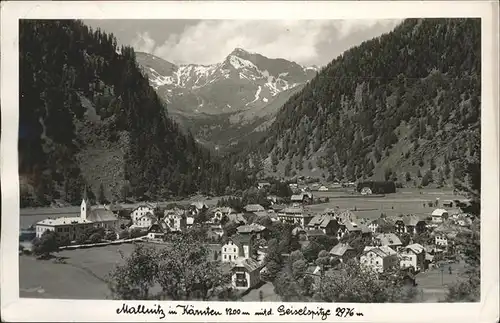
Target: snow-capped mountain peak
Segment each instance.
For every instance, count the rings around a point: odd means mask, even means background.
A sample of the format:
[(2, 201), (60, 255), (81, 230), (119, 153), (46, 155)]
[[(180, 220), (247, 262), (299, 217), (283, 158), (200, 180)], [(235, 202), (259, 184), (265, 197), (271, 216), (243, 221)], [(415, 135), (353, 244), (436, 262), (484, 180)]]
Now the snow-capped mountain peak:
[(272, 59), (256, 53), (251, 53), (241, 48), (235, 48), (222, 62), (210, 65), (198, 65), (194, 64), (176, 65), (153, 55), (140, 52), (136, 53), (137, 60), (151, 84), (164, 99), (169, 103), (170, 110), (189, 110), (195, 113), (204, 113), (213, 114), (226, 113), (249, 109), (262, 106), (284, 91), (288, 91), (310, 80), (316, 73), (316, 67), (303, 67), (296, 63), (281, 59)]

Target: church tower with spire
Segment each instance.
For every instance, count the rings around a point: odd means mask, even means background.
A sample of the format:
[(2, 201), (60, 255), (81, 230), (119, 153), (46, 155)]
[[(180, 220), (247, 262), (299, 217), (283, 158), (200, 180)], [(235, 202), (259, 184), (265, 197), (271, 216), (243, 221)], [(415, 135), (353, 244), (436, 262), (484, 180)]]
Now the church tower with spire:
[(84, 194), (81, 205), (81, 213), (80, 217), (84, 220), (87, 220), (87, 216), (89, 211), (90, 205), (91, 204), (88, 204), (87, 188), (85, 186)]

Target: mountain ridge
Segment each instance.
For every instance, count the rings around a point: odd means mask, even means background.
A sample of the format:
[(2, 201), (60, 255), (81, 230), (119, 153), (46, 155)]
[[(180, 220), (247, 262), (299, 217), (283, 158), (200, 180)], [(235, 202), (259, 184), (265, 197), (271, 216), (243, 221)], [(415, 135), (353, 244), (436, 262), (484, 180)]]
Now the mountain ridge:
[(148, 200), (187, 196), (198, 193), (205, 194), (218, 194), (247, 186), (250, 179), (245, 173), (230, 165), (231, 161), (218, 158), (199, 145), (190, 133), (185, 133), (170, 117), (167, 109), (138, 67), (135, 54), (131, 47), (118, 47), (114, 36), (90, 28), (78, 20), (25, 20), (20, 23), (19, 61), (20, 65), (19, 152), (19, 164), (21, 207), (47, 205), (58, 201), (79, 204), (84, 190), (88, 192), (90, 198), (97, 198), (102, 204), (107, 201)]
[[(277, 102), (284, 102), (283, 97), (291, 95), (309, 81), (317, 72), (317, 67), (304, 67), (296, 63), (281, 59), (270, 59), (262, 55), (236, 48), (225, 57), (223, 61), (209, 65), (185, 64), (176, 65), (151, 54), (141, 52), (137, 54), (138, 63), (161, 98), (167, 103), (170, 114), (198, 139), (207, 142), (211, 142), (216, 146), (230, 146), (236, 143), (232, 140), (243, 133), (249, 135), (253, 132), (259, 132), (265, 129), (280, 107)], [(212, 132), (211, 128), (216, 129), (224, 126), (229, 134), (226, 139), (218, 131)], [(196, 126), (200, 124), (213, 124), (212, 128)]]
[(464, 161), (478, 156), (480, 148), (480, 65), (481, 61), (480, 32), (480, 19), (407, 19), (391, 32), (353, 47), (332, 61), (297, 93), (286, 102), (277, 114), (274, 122), (260, 141), (246, 143), (249, 148), (240, 153), (241, 160), (247, 165), (262, 164), (262, 174), (290, 178), (296, 175), (310, 176), (339, 181), (353, 181), (367, 179), (387, 180), (392, 179), (411, 186), (444, 185), (452, 186), (456, 180), (464, 180)]

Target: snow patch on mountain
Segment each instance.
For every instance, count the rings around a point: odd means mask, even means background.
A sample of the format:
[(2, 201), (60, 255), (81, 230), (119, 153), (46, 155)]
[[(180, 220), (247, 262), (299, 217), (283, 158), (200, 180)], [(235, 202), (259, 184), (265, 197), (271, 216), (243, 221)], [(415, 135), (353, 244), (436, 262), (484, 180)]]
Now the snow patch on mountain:
[(236, 69), (240, 69), (247, 68), (251, 69), (253, 68), (257, 69), (257, 67), (251, 62), (247, 60), (241, 58), (234, 55), (230, 55), (229, 57), (229, 61), (232, 66)]
[(173, 77), (160, 75), (157, 71), (152, 68), (149, 68), (151, 76), (149, 78), (151, 84), (155, 90), (159, 88), (160, 86), (173, 84), (173, 82), (174, 82), (172, 78)]

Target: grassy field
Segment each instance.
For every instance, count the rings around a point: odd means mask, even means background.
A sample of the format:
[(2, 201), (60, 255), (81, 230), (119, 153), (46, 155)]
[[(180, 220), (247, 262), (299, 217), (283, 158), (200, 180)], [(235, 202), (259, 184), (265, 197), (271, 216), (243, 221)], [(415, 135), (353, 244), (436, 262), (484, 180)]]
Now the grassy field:
[(437, 197), (441, 201), (453, 200), (459, 198), (449, 191), (435, 190), (422, 190), (401, 189), (397, 193), (389, 194), (384, 197), (368, 197), (360, 196), (346, 197), (346, 192), (337, 191), (331, 192), (314, 192), (314, 197), (329, 197), (330, 202), (308, 206), (307, 209), (312, 213), (322, 212), (327, 208), (332, 208), (336, 207), (353, 210), (358, 217), (370, 219), (377, 218), (383, 213), (389, 216), (396, 216), (402, 214), (430, 215), (435, 208), (427, 206), (427, 202), (435, 201)]
[(122, 261), (119, 251), (120, 250), (126, 255), (130, 254), (134, 247), (132, 244), (123, 244), (123, 245), (84, 249), (61, 251), (56, 255), (65, 258), (66, 264), (56, 263), (52, 260), (37, 260), (33, 257), (27, 256), (19, 256), (20, 297), (64, 298), (85, 299), (105, 299), (109, 296), (108, 289), (105, 280), (107, 274), (118, 264)]
[[(118, 264), (122, 263), (120, 250), (126, 258), (134, 249), (134, 244), (123, 244), (121, 245), (110, 245), (102, 247), (61, 251), (54, 255), (64, 258), (66, 263), (56, 263), (52, 260), (37, 260), (33, 257), (23, 255), (19, 257), (20, 297), (55, 298), (88, 299), (105, 299), (110, 295), (105, 281), (108, 275)], [(152, 244), (146, 244), (160, 249), (165, 245)], [(213, 244), (208, 248), (217, 248)]]

